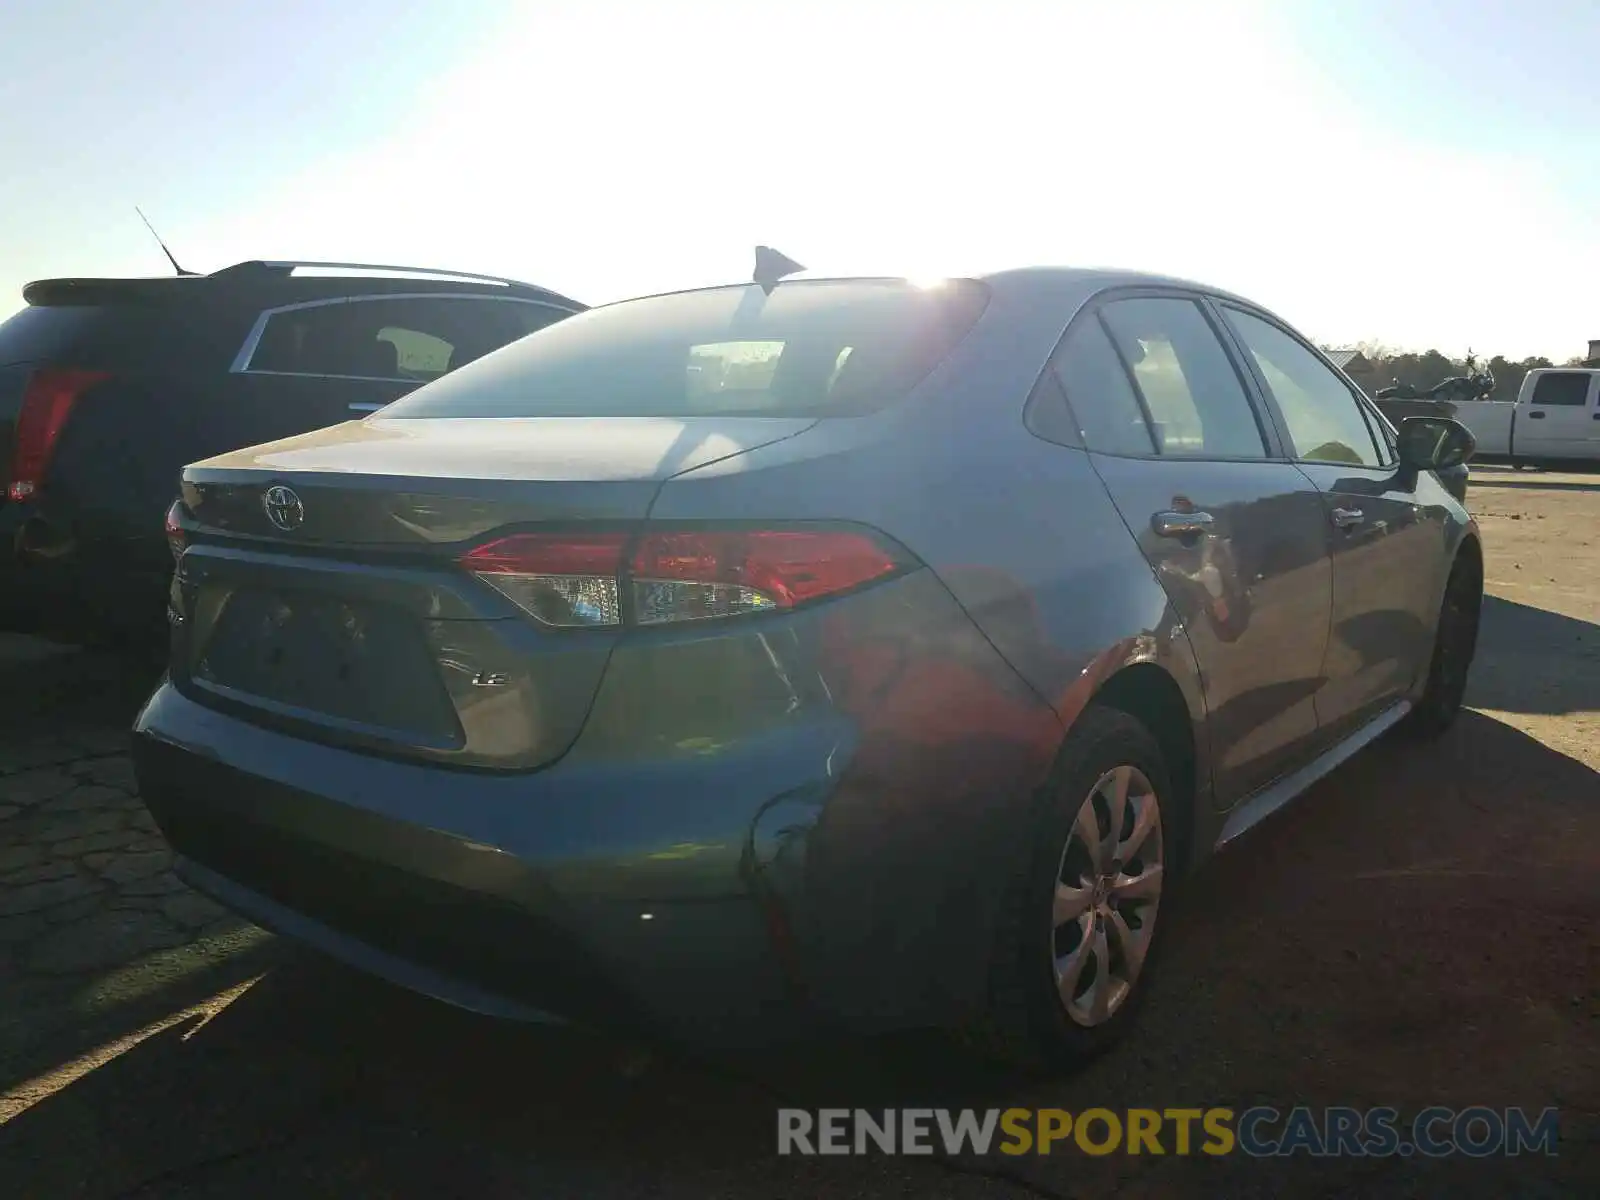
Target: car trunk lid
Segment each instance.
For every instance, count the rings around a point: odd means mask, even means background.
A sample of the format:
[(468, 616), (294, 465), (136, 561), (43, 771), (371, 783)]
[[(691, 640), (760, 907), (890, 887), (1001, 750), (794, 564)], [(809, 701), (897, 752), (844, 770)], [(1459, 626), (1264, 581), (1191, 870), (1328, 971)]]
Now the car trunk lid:
[(789, 437), (814, 424), (812, 419), (704, 418), (404, 420), (368, 419), (205, 460), (184, 471), (181, 539), (186, 543), (174, 588), (173, 681), (201, 702), (305, 736), (375, 752), (479, 768), (532, 769), (558, 758), (578, 735), (621, 627), (557, 628), (545, 626), (458, 564), (465, 552), (512, 529), (630, 531), (646, 518), (662, 482), (676, 474)]
[[(366, 419), (219, 456), (188, 467), (184, 474), (184, 497), (197, 521), (231, 533), (304, 545), (346, 544), (376, 548), (418, 547), (456, 542), (513, 522), (633, 521), (644, 517), (662, 481), (675, 475), (797, 434), (815, 423), (815, 419), (700, 418)], [(289, 486), (300, 503), (300, 523), (291, 531), (274, 524), (265, 505), (265, 492), (271, 486)]]

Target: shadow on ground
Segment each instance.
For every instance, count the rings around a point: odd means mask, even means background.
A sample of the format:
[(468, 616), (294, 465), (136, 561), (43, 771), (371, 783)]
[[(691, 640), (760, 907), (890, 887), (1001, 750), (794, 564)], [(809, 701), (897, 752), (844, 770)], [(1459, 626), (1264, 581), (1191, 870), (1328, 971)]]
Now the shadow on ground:
[(1531, 467), (1518, 468), (1506, 463), (1472, 463), (1470, 469), (1469, 490), (1479, 487), (1534, 489), (1552, 491), (1570, 491), (1583, 492), (1600, 490), (1600, 463), (1580, 461), (1547, 468)]
[[(932, 1036), (818, 1046), (702, 1063), (667, 1055), (636, 1079), (617, 1069), (618, 1046), (594, 1037), (499, 1024), (445, 1008), (279, 946), (205, 978), (185, 977), (103, 1016), (92, 1036), (110, 1041), (261, 968), (266, 976), (205, 1022), (196, 1017), (147, 1038), (0, 1126), (0, 1173), (15, 1195), (61, 1197), (577, 1196), (1178, 1195), (1553, 1195), (1594, 1169), (1593, 1138), (1600, 1129), (1600, 1010), (1591, 983), (1600, 973), (1592, 932), (1600, 920), (1600, 782), (1589, 768), (1492, 719), (1470, 712), (1444, 742), (1423, 748), (1389, 740), (1364, 753), (1292, 808), (1214, 860), (1168, 905), (1168, 956), (1131, 1039), (1069, 1080), (1031, 1082), (989, 1072)], [(1279, 1104), (1562, 1106), (1565, 1138), (1560, 1160), (1460, 1162), (1084, 1157), (949, 1162), (775, 1158), (775, 1107), (917, 1105), (1144, 1107)], [(83, 1030), (65, 1022), (54, 1041), (27, 1056), (34, 1076), (92, 1049)]]
[(1484, 597), (1479, 646), (1493, 645), (1493, 655), (1480, 654), (1472, 670), (1467, 700), (1474, 706), (1498, 711), (1557, 715), (1600, 710), (1600, 625), (1491, 595)]
[(55, 736), (64, 715), (75, 728), (127, 729), (160, 675), (160, 668), (151, 665), (150, 655), (138, 656), (88, 652), (12, 634), (0, 634), (0, 725), (9, 740), (36, 730), (43, 736)]
[(1542, 491), (1575, 492), (1589, 492), (1600, 491), (1600, 480), (1589, 482), (1566, 480), (1550, 480), (1533, 472), (1524, 477), (1513, 475), (1484, 477), (1474, 474), (1471, 479), (1469, 489), (1485, 488), (1526, 489), (1536, 489)]

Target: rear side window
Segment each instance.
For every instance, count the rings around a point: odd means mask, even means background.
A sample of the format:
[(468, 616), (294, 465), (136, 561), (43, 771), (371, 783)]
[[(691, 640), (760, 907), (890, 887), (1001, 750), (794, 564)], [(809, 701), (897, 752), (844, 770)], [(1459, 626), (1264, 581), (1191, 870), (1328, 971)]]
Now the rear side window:
[(901, 398), (945, 358), (974, 325), (987, 303), (988, 291), (978, 282), (957, 280), (926, 288), (893, 279), (785, 282), (767, 296), (754, 284), (632, 300), (591, 310), (518, 343), (481, 368), (453, 374), (384, 409), (384, 418), (599, 416), (687, 417), (705, 415), (839, 415), (872, 410)]
[(438, 377), (566, 315), (561, 309), (506, 300), (435, 296), (419, 297), (353, 298), (288, 307), (270, 314), (245, 369), (252, 372), (424, 382)]
[(1587, 401), (1591, 378), (1588, 373), (1568, 372), (1555, 372), (1542, 375), (1536, 381), (1530, 403), (1534, 405), (1551, 406), (1584, 407)]
[(513, 341), (529, 335), (571, 315), (569, 310), (542, 303), (506, 301), (491, 303), (497, 321), (504, 322), (509, 333), (508, 341)]
[(451, 343), (433, 334), (400, 326), (385, 326), (376, 331), (375, 338), (394, 347), (395, 366), (401, 375), (440, 375), (450, 368), (455, 349)]
[(1137, 298), (1107, 303), (1100, 313), (1122, 357), (1129, 365), (1150, 417), (1158, 451), (1166, 457), (1265, 458), (1267, 448), (1250, 399), (1214, 330), (1196, 302), (1174, 298)]
[(1091, 316), (1076, 322), (1052, 364), (1088, 449), (1098, 452), (1123, 455), (1149, 455), (1155, 451), (1153, 436), (1121, 360), (1098, 318)]

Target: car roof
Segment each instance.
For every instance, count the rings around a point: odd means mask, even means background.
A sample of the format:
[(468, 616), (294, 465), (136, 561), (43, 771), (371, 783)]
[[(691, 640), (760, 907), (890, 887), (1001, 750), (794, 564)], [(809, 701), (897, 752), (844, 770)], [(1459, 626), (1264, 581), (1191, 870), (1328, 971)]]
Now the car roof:
[[(492, 276), (415, 267), (280, 260), (249, 260), (205, 275), (117, 278), (67, 277), (33, 281), (23, 288), (24, 301), (32, 305), (56, 305), (164, 302), (220, 297), (277, 304), (350, 295), (500, 293), (511, 299), (537, 300), (580, 311), (588, 306), (539, 285)], [(323, 273), (300, 274), (307, 270)]]
[(1256, 302), (1214, 286), (1179, 277), (1125, 269), (1104, 267), (1067, 267), (1037, 266), (1011, 269), (975, 276), (997, 293), (1018, 299), (1033, 299), (1061, 303), (1082, 302), (1098, 292), (1113, 288), (1171, 288), (1201, 293), (1254, 308), (1261, 308)]
[[(872, 274), (827, 274), (809, 271), (792, 274), (776, 285), (778, 289), (790, 284), (861, 283), (903, 282), (908, 279), (970, 279), (985, 284), (994, 296), (1006, 301), (1075, 308), (1097, 293), (1113, 288), (1172, 288), (1201, 293), (1259, 310), (1262, 305), (1221, 288), (1178, 277), (1117, 268), (1093, 267), (1032, 266), (982, 273), (920, 276), (916, 277)], [(607, 307), (641, 299), (657, 299), (753, 286), (752, 281), (746, 280), (695, 288), (679, 289), (622, 299), (597, 307)]]

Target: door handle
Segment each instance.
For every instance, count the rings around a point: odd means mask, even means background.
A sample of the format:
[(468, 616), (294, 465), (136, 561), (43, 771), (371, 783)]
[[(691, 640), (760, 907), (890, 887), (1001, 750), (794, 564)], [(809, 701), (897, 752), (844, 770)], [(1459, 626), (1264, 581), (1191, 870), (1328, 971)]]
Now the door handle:
[(1184, 512), (1165, 511), (1152, 514), (1152, 528), (1157, 535), (1164, 537), (1184, 537), (1209, 532), (1215, 523), (1212, 514), (1201, 511)]
[(1342, 529), (1352, 528), (1362, 523), (1364, 519), (1363, 510), (1357, 509), (1334, 508), (1330, 514), (1331, 520), (1335, 527)]
[(1527, 415), (1530, 420), (1539, 419), (1544, 419), (1546, 414), (1541, 411), (1530, 411)]

